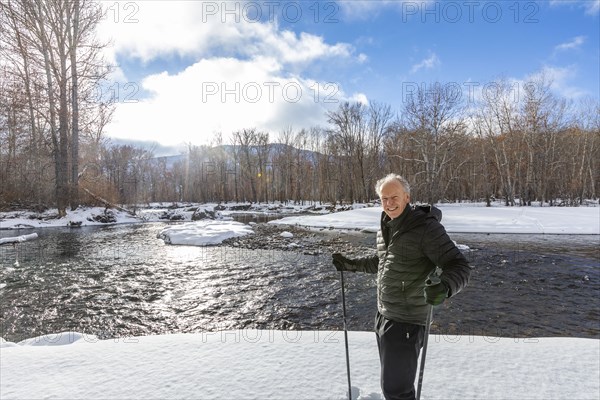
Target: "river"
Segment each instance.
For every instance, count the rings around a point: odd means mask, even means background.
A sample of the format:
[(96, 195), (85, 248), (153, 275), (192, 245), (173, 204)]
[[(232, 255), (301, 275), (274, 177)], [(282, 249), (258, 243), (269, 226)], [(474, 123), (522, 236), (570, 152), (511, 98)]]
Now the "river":
[[(100, 227), (37, 229), (39, 239), (14, 246), (0, 246), (0, 336), (9, 341), (17, 341), (43, 334), (67, 331), (77, 331), (105, 339), (131, 336), (251, 328), (268, 329), (321, 330), (342, 329), (340, 284), (339, 275), (332, 267), (329, 252), (307, 256), (300, 251), (255, 250), (224, 246), (202, 247), (166, 245), (155, 235), (165, 226), (164, 222)], [(435, 309), (433, 332), (451, 336), (458, 334), (519, 337), (562, 336), (600, 338), (600, 245), (598, 236), (548, 235), (450, 234), (454, 240), (471, 248), (466, 254), (474, 267), (471, 282), (464, 291)], [(370, 330), (376, 309), (374, 275), (347, 274), (348, 327), (352, 330)], [(374, 234), (355, 233), (351, 238), (363, 244), (374, 244)], [(24, 231), (0, 231), (0, 237), (15, 236), (32, 232)]]

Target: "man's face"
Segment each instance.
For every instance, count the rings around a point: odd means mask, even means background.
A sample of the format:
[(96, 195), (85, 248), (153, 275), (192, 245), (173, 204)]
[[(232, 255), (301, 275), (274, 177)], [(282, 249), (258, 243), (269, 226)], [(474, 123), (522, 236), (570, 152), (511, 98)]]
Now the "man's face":
[(393, 180), (382, 185), (380, 198), (384, 212), (392, 219), (394, 219), (401, 215), (407, 205), (410, 201), (410, 197), (404, 190), (403, 186), (397, 180)]

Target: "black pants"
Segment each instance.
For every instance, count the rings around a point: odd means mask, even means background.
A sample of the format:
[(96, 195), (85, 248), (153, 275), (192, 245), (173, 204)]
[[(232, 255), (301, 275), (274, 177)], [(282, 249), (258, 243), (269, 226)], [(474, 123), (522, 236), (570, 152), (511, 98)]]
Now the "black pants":
[(415, 390), (414, 383), (416, 375), (419, 354), (423, 344), (425, 326), (396, 322), (385, 318), (378, 312), (376, 318), (376, 324), (375, 328), (381, 364), (381, 387), (386, 400), (415, 400)]

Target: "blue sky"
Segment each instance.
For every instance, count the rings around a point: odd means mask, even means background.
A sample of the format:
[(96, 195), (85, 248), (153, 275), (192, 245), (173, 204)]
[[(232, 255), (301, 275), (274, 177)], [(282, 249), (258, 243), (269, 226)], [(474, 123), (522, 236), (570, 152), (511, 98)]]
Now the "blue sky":
[(528, 79), (542, 72), (551, 81), (554, 92), (576, 104), (588, 96), (598, 100), (600, 91), (600, 0), (535, 1), (307, 1), (217, 1), (127, 1), (110, 3), (100, 32), (103, 37), (113, 39), (106, 57), (118, 66), (111, 79), (112, 94), (119, 88), (114, 121), (107, 127), (108, 136), (128, 140), (144, 140), (171, 147), (184, 143), (208, 144), (218, 131), (226, 140), (233, 130), (252, 127), (269, 132), (274, 142), (279, 132), (287, 127), (298, 129), (327, 124), (325, 113), (337, 107), (341, 101), (381, 102), (391, 105), (394, 111), (400, 112), (404, 98), (412, 88), (438, 82), (462, 88), (466, 99), (479, 88), (503, 78), (513, 82), (516, 89)]

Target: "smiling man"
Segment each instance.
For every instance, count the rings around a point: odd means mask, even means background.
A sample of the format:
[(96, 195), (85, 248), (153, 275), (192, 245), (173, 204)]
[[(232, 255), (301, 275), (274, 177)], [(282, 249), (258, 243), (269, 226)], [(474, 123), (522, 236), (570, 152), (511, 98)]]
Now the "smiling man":
[(350, 259), (338, 253), (333, 254), (333, 263), (338, 271), (349, 271), (377, 273), (377, 298), (378, 310), (375, 322), (375, 328), (381, 363), (381, 383), (383, 394), (387, 400), (415, 400), (415, 380), (419, 354), (423, 344), (426, 322), (430, 307), (441, 304), (447, 298), (456, 294), (467, 285), (471, 269), (466, 259), (447, 234), (441, 223), (441, 210), (430, 206), (410, 206), (410, 186), (404, 178), (395, 174), (389, 174), (377, 182), (375, 187), (382, 204), (381, 226), (377, 236), (377, 256), (358, 259)]

